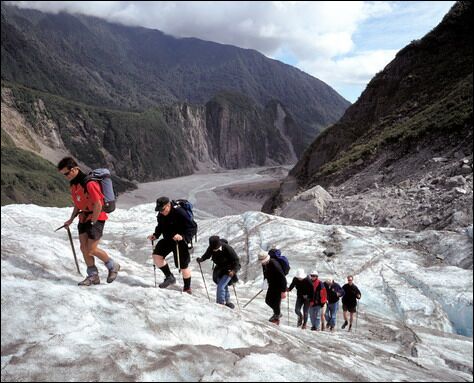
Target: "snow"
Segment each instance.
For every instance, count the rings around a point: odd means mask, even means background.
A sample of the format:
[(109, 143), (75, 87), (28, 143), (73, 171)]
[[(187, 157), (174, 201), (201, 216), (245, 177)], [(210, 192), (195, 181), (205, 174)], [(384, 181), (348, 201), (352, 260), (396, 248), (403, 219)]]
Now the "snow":
[[(321, 225), (251, 212), (220, 218), (205, 219), (198, 215), (199, 232), (191, 263), (193, 296), (181, 293), (182, 279), (172, 266), (178, 284), (168, 289), (155, 288), (150, 243), (145, 237), (153, 232), (156, 223), (154, 204), (149, 203), (126, 209), (117, 209), (106, 224), (102, 246), (122, 267), (115, 283), (106, 284), (106, 267), (97, 260), (102, 284), (90, 287), (78, 287), (76, 283), (84, 278), (77, 273), (66, 231), (53, 232), (70, 216), (71, 208), (46, 208), (33, 205), (11, 205), (2, 207), (1, 318), (2, 380), (57, 381), (236, 381), (366, 381), (427, 380), (432, 381), (473, 380), (472, 306), (473, 302), (472, 239), (463, 233), (427, 231), (421, 233), (392, 229)], [(297, 329), (294, 311), (295, 293), (282, 303), (283, 318), (279, 327), (267, 322), (272, 313), (261, 294), (244, 309), (234, 310), (215, 304), (215, 287), (211, 275), (211, 262), (202, 263), (202, 267), (211, 299), (209, 303), (195, 258), (205, 252), (208, 236), (216, 234), (228, 239), (241, 258), (242, 268), (236, 290), (241, 307), (262, 287), (262, 272), (257, 260), (258, 251), (276, 243), (290, 260), (289, 283), (298, 268), (317, 269), (321, 280), (333, 275), (342, 286), (348, 274), (355, 274), (354, 282), (363, 293), (353, 332), (341, 331), (342, 313), (338, 313), (336, 333)], [(81, 272), (85, 272), (75, 225), (72, 231)], [(334, 256), (328, 257), (322, 252), (329, 247), (336, 250)], [(161, 271), (156, 269), (157, 282), (164, 280)], [(237, 303), (232, 289), (232, 302)]]

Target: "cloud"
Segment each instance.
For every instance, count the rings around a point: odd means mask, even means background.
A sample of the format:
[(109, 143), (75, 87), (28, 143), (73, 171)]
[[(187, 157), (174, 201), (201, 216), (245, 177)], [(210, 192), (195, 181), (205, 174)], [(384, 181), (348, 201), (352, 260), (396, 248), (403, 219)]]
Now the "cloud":
[(338, 59), (325, 58), (312, 61), (302, 61), (298, 64), (303, 70), (309, 73), (318, 71), (320, 79), (328, 83), (342, 83), (360, 85), (366, 84), (377, 72), (381, 70), (396, 56), (397, 50), (378, 50), (376, 51), (360, 52), (355, 55), (345, 57)]
[[(156, 29), (177, 37), (193, 37), (257, 50), (268, 56), (291, 64), (326, 82), (335, 88), (346, 82), (367, 83), (374, 74), (383, 68), (394, 55), (392, 50), (399, 50), (412, 39), (422, 37), (409, 32), (414, 29), (418, 35), (420, 28), (426, 33), (437, 24), (453, 2), (444, 2), (431, 6), (431, 2), (376, 2), (350, 1), (346, 2), (278, 1), (237, 2), (187, 1), (180, 2), (166, 1), (155, 2), (139, 1), (18, 1), (10, 2), (22, 7), (32, 8), (55, 13), (63, 11), (101, 17), (113, 22)], [(403, 33), (404, 39), (398, 42), (397, 36)], [(392, 42), (397, 41), (396, 47)]]

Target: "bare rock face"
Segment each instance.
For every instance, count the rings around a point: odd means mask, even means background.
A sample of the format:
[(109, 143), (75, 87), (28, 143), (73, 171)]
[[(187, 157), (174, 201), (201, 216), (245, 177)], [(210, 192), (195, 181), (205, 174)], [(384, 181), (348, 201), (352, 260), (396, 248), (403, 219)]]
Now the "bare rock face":
[[(312, 190), (320, 188), (318, 186), (291, 198), (281, 211), (277, 211), (278, 215), (327, 224), (333, 224), (365, 226), (378, 226), (411, 229), (418, 231), (428, 229), (444, 229), (455, 230), (471, 226), (473, 221), (473, 173), (458, 175), (463, 162), (446, 152), (447, 161), (438, 162), (428, 153), (419, 152), (413, 155), (405, 157), (398, 165), (401, 172), (410, 177), (400, 182), (395, 181), (400, 175), (392, 170), (387, 171), (373, 164), (359, 174), (359, 177), (353, 177), (336, 186), (331, 186), (327, 189), (332, 199), (325, 199), (324, 214), (314, 208), (315, 200), (306, 196), (312, 196)], [(468, 163), (472, 165), (472, 155), (468, 157)], [(448, 143), (439, 143), (447, 149)], [(457, 174), (447, 177), (446, 174)]]
[(259, 108), (248, 98), (241, 95), (227, 92), (219, 95), (206, 104), (206, 126), (210, 159), (224, 168), (231, 169), (255, 166), (272, 165), (294, 163), (296, 159), (295, 149), (298, 145), (298, 136), (291, 136), (286, 132), (291, 131), (291, 127), (294, 123), (291, 117), (279, 103), (272, 102), (263, 110)]
[(326, 209), (332, 200), (332, 196), (320, 186), (318, 185), (313, 188), (303, 192), (293, 197), (285, 206), (281, 211), (280, 215), (284, 217), (317, 222), (321, 222), (324, 218)]

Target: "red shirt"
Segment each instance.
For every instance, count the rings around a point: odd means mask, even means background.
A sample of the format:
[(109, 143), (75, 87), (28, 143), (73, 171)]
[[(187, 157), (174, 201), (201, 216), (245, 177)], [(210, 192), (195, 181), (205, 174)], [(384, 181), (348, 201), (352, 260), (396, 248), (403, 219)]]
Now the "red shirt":
[[(316, 304), (324, 305), (327, 301), (327, 293), (323, 283), (318, 279), (317, 279), (313, 281), (312, 280), (314, 294), (313, 299), (310, 303), (310, 307)], [(319, 289), (319, 297), (317, 296), (318, 292), (318, 287)]]
[[(99, 201), (103, 206), (104, 202), (104, 197), (101, 191), (99, 183), (95, 181), (90, 181), (86, 184), (87, 192), (86, 194), (81, 184), (74, 184), (70, 187), (72, 199), (75, 206), (82, 211), (87, 211), (92, 212), (94, 202)], [(85, 215), (80, 213), (79, 218), (80, 222), (85, 222), (91, 220), (92, 214)], [(106, 213), (102, 211), (98, 216), (98, 220), (102, 220), (104, 221), (108, 219), (108, 217)]]

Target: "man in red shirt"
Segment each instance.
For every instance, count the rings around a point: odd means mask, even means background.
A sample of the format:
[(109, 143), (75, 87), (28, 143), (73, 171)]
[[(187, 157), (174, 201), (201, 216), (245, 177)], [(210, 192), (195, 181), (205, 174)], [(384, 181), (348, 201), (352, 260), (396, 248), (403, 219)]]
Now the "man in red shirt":
[(78, 231), (79, 233), (80, 246), (87, 268), (87, 275), (86, 279), (77, 285), (88, 286), (100, 283), (97, 267), (95, 265), (95, 256), (103, 261), (109, 271), (107, 281), (109, 284), (115, 280), (120, 269), (120, 265), (108, 256), (106, 252), (98, 247), (105, 223), (108, 218), (107, 214), (101, 210), (104, 203), (103, 196), (100, 185), (97, 181), (85, 181), (86, 174), (82, 172), (77, 163), (72, 157), (65, 157), (58, 163), (57, 170), (69, 180), (71, 193), (74, 205), (74, 209), (69, 220), (64, 223), (65, 227), (69, 226), (77, 215), (79, 215)]
[(326, 290), (324, 285), (318, 278), (318, 273), (315, 269), (310, 275), (313, 287), (313, 293), (310, 299), (310, 307), (309, 312), (312, 325), (311, 330), (314, 331), (319, 331), (319, 327), (321, 320), (321, 310), (325, 305), (327, 301), (327, 297)]

